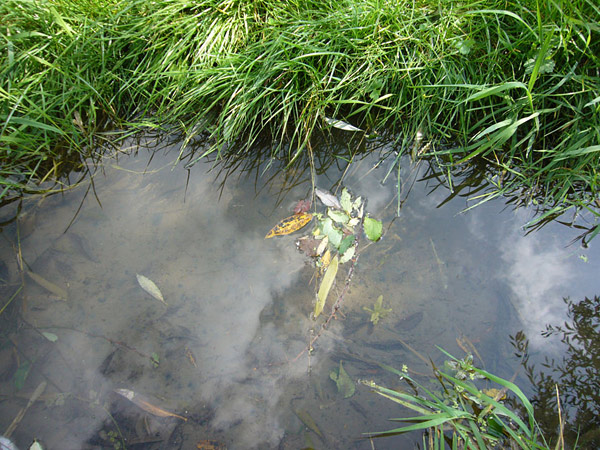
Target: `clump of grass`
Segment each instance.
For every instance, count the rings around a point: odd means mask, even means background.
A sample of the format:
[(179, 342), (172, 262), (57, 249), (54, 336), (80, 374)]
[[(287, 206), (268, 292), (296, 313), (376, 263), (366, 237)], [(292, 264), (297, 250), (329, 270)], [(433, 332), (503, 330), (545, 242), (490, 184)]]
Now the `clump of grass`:
[(432, 156), (451, 174), (450, 167), (484, 159), (497, 169), (491, 180), (497, 184), (484, 200), (520, 187), (555, 213), (571, 207), (596, 209), (600, 118), (600, 10), (592, 0), (568, 2), (498, 1), (459, 3), (436, 0), (419, 1), (349, 0), (279, 2), (271, 0), (127, 1), (55, 0), (49, 4), (31, 0), (6, 0), (0, 7), (0, 112), (1, 180), (4, 200), (22, 189), (34, 188), (39, 179), (60, 176), (62, 168), (98, 149), (100, 143), (149, 128), (181, 133), (187, 142), (201, 135), (212, 144), (201, 155), (183, 147), (181, 155), (191, 163), (208, 153), (252, 155), (254, 144), (265, 135), (273, 141), (271, 156), (292, 161), (309, 148), (314, 135), (331, 130), (331, 119), (343, 120), (369, 134), (391, 131), (406, 139), (399, 149), (406, 152), (418, 130), (432, 144), (418, 156)]
[[(388, 366), (382, 367), (397, 375), (409, 385), (409, 391), (387, 389), (371, 381), (361, 381), (365, 385), (371, 387), (375, 392), (417, 413), (415, 417), (397, 418), (390, 420), (407, 424), (401, 427), (382, 432), (367, 433), (371, 437), (383, 437), (413, 431), (428, 432), (428, 439), (424, 441), (424, 448), (432, 449), (444, 449), (446, 444), (453, 448), (486, 449), (493, 448), (548, 449), (552, 448), (545, 440), (534, 417), (533, 407), (520, 388), (513, 383), (474, 366), (470, 355), (462, 359), (458, 359), (442, 350), (444, 354), (450, 358), (443, 369), (434, 368), (434, 373), (439, 385), (435, 391), (430, 390), (420, 384), (409, 375), (407, 369), (400, 371)], [(513, 402), (518, 402), (524, 412), (523, 418), (504, 403), (508, 395), (514, 396)], [(565, 447), (560, 428), (561, 437), (554, 446), (555, 450)], [(475, 385), (484, 381), (491, 387), (481, 388)]]

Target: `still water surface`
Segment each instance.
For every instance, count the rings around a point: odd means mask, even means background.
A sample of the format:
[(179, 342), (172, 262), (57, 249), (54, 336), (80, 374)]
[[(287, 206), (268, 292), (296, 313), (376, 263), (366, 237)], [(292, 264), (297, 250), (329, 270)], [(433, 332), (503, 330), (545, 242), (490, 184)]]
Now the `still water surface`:
[[(19, 253), (29, 270), (68, 293), (66, 299), (26, 275), (24, 288), (17, 297), (20, 327), (4, 333), (0, 357), (0, 432), (7, 428), (37, 386), (45, 379), (47, 386), (39, 401), (30, 407), (11, 437), (24, 449), (37, 437), (50, 449), (118, 448), (124, 441), (128, 448), (190, 449), (209, 440), (231, 449), (260, 448), (298, 448), (361, 449), (412, 448), (416, 436), (367, 440), (361, 433), (391, 429), (388, 418), (411, 415), (357, 383), (354, 396), (344, 399), (329, 376), (341, 363), (352, 380), (371, 379), (394, 389), (399, 380), (379, 368), (378, 362), (430, 375), (431, 371), (419, 355), (441, 364), (444, 359), (436, 345), (461, 358), (468, 341), (478, 350), (477, 364), (502, 377), (510, 379), (518, 368), (509, 336), (522, 329), (528, 336), (533, 357), (560, 355), (560, 345), (540, 335), (546, 324), (565, 321), (564, 297), (581, 299), (599, 294), (600, 252), (570, 244), (574, 232), (555, 223), (527, 236), (520, 227), (530, 218), (528, 211), (513, 211), (497, 200), (461, 215), (467, 200), (458, 197), (439, 208), (449, 193), (417, 180), (396, 219), (396, 182), (381, 183), (390, 163), (373, 155), (351, 165), (342, 182), (355, 194), (368, 199), (367, 212), (384, 221), (385, 237), (362, 252), (339, 316), (318, 339), (311, 355), (302, 352), (318, 327), (310, 317), (315, 298), (314, 268), (294, 243), (304, 233), (264, 240), (267, 230), (292, 213), (295, 202), (308, 196), (312, 188), (308, 171), (291, 187), (273, 168), (260, 172), (230, 174), (226, 181), (210, 162), (195, 165), (189, 173), (180, 165), (173, 165), (179, 150), (169, 147), (153, 154), (142, 151), (110, 161), (94, 176), (93, 190), (84, 185), (58, 195), (28, 199), (18, 223), (4, 226), (1, 252), (6, 290), (21, 282), (16, 260)], [(118, 395), (114, 389), (129, 389), (149, 404), (186, 418), (156, 416)], [(147, 276), (161, 289), (166, 305), (141, 290), (135, 274)], [(373, 327), (368, 311), (379, 295), (391, 312)], [(318, 187), (329, 190), (343, 173), (333, 168), (316, 179)], [(425, 169), (403, 173), (406, 186)], [(526, 378), (518, 373), (515, 382), (526, 388)], [(342, 288), (344, 271), (340, 272), (337, 292)]]

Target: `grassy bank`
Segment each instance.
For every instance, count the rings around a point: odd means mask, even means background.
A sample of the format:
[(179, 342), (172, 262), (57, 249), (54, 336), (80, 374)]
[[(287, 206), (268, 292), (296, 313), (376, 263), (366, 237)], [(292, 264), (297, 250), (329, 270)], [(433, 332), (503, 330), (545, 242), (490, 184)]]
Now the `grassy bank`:
[(2, 201), (7, 201), (23, 190), (36, 190), (40, 180), (58, 178), (104, 143), (142, 129), (165, 129), (180, 132), (190, 140), (199, 134), (209, 136), (212, 152), (251, 153), (253, 143), (261, 136), (271, 136), (274, 156), (292, 160), (307, 149), (314, 132), (328, 131), (334, 118), (364, 130), (347, 132), (370, 134), (390, 130), (410, 139), (399, 142), (399, 148), (409, 152), (412, 138), (419, 129), (430, 144), (419, 156), (433, 156), (449, 168), (482, 159), (493, 165), (489, 176), (497, 188), (484, 199), (521, 187), (554, 213), (571, 206), (597, 211), (598, 171), (600, 156), (600, 9), (593, 0), (521, 2), (489, 1), (462, 3), (438, 0), (408, 1), (343, 0), (250, 1), (114, 0), (5, 0), (0, 6), (0, 142)]

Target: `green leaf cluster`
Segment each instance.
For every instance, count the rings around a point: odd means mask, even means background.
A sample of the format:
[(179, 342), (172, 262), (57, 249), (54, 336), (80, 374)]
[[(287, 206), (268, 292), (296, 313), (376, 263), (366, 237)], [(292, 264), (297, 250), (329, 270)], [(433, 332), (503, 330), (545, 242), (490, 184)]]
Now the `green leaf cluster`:
[[(318, 191), (318, 195), (323, 203), (329, 205), (325, 213), (315, 213), (316, 223), (313, 233), (314, 238), (322, 242), (317, 249), (317, 265), (327, 268), (319, 289), (314, 311), (314, 318), (318, 317), (324, 308), (329, 291), (333, 285), (339, 264), (343, 264), (351, 260), (356, 254), (358, 242), (358, 235), (363, 227), (369, 240), (376, 241), (381, 237), (382, 225), (380, 221), (364, 216), (364, 202), (361, 197), (353, 198), (348, 189), (344, 187), (339, 199), (327, 192)], [(331, 254), (336, 254), (332, 259)]]

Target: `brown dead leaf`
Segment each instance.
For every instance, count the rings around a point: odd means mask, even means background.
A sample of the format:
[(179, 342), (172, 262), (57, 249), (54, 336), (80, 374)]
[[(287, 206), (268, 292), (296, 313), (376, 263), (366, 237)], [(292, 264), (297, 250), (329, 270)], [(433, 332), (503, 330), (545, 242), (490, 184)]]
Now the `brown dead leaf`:
[(299, 201), (298, 201), (293, 210), (294, 214), (298, 214), (305, 213), (309, 211), (311, 206), (311, 200), (301, 200)]
[(306, 255), (310, 257), (314, 257), (318, 256), (318, 247), (321, 242), (321, 240), (306, 236), (305, 236), (297, 240), (297, 246), (300, 251)]

